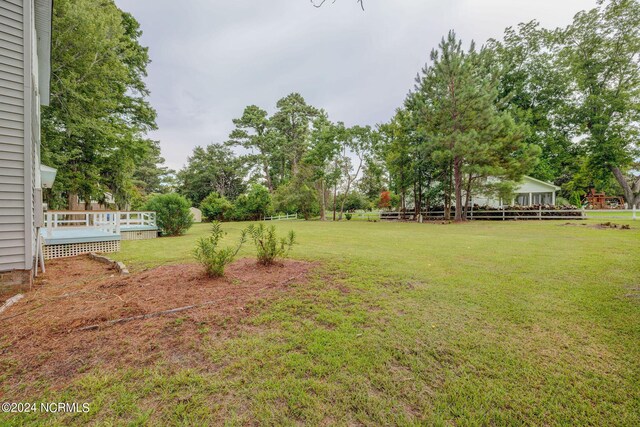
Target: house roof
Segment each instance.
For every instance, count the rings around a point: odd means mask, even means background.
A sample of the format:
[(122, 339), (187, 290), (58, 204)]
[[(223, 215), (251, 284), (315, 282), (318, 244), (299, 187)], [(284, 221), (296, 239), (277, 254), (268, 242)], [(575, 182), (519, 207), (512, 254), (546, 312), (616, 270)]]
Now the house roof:
[(42, 105), (49, 105), (50, 91), (51, 55), (52, 12), (53, 0), (35, 0), (35, 22), (37, 42), (38, 66), (38, 86)]
[(561, 190), (561, 187), (555, 185), (555, 184), (537, 179), (526, 175), (523, 178), (523, 179), (532, 181), (533, 182), (550, 187), (557, 191)]

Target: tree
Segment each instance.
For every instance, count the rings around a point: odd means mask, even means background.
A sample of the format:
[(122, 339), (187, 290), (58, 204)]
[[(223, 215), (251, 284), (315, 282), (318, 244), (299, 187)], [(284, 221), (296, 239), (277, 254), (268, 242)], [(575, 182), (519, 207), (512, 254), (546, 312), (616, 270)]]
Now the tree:
[[(319, 209), (320, 213), (320, 220), (326, 220), (327, 203), (330, 199), (329, 192), (331, 188), (335, 189), (340, 178), (341, 172), (339, 157), (340, 155), (340, 145), (338, 141), (338, 137), (343, 126), (334, 124), (330, 121), (325, 113), (322, 111), (318, 118), (314, 121), (311, 136), (311, 148), (306, 154), (303, 161), (306, 174), (313, 183), (318, 194), (317, 199), (320, 205)], [(334, 199), (334, 220), (335, 218), (335, 197)]]
[(262, 172), (267, 188), (271, 191), (275, 190), (270, 163), (275, 156), (278, 146), (282, 141), (277, 132), (272, 128), (266, 111), (254, 105), (245, 108), (242, 117), (232, 120), (236, 128), (231, 132), (229, 144), (234, 145), (239, 145), (256, 153), (246, 158), (259, 166)]
[(369, 156), (365, 161), (361, 177), (357, 184), (358, 191), (370, 202), (377, 202), (381, 194), (388, 186), (388, 181), (385, 172), (384, 164), (379, 160), (373, 156)]
[(582, 155), (584, 151), (580, 145), (573, 142), (576, 127), (569, 118), (569, 109), (572, 92), (571, 76), (558, 63), (559, 47), (553, 32), (540, 27), (539, 22), (533, 21), (514, 28), (506, 28), (503, 41), (490, 40), (489, 47), (494, 58), (491, 63), (499, 77), (498, 89), (499, 98), (506, 101), (501, 108), (508, 110), (516, 122), (526, 125), (528, 129), (525, 138), (525, 142), (539, 146), (542, 150), (539, 163), (530, 173), (534, 177), (561, 185), (569, 181), (576, 170), (575, 158)]
[(597, 8), (578, 13), (569, 27), (556, 33), (561, 44), (561, 63), (564, 67), (563, 71), (572, 77), (573, 121), (578, 125), (587, 154), (590, 168), (604, 179), (606, 175), (613, 175), (620, 186), (629, 206), (640, 206), (640, 175), (637, 171), (640, 157), (639, 132), (640, 112), (640, 3), (635, 0), (612, 0), (607, 4), (600, 0)]
[(221, 144), (210, 144), (206, 148), (196, 147), (188, 159), (186, 167), (177, 173), (179, 184), (179, 192), (191, 200), (195, 205), (199, 205), (202, 200), (212, 192), (216, 192), (220, 195), (233, 200), (245, 191), (244, 179), (246, 175), (247, 169), (244, 159), (236, 157), (234, 153), (227, 147)]
[(321, 208), (318, 199), (317, 191), (313, 184), (313, 169), (304, 163), (298, 174), (289, 182), (280, 186), (273, 194), (273, 200), (274, 210), (278, 212), (303, 214), (302, 215), (306, 221), (319, 213)]
[(307, 104), (303, 97), (297, 93), (293, 93), (281, 99), (276, 104), (278, 110), (271, 119), (273, 126), (283, 137), (280, 156), (281, 166), (281, 182), (296, 175), (303, 156), (309, 148), (309, 144), (310, 126), (314, 118), (318, 116), (319, 110)]
[[(343, 132), (343, 137), (340, 139), (342, 143), (342, 154), (343, 178), (345, 181), (345, 186), (343, 196), (340, 207), (340, 212), (338, 220), (341, 220), (345, 209), (345, 203), (348, 198), (353, 184), (359, 175), (366, 160), (370, 156), (378, 134), (368, 126), (363, 127), (359, 126), (355, 126)], [(351, 160), (353, 155), (354, 162)]]
[(44, 162), (58, 168), (58, 174), (54, 188), (47, 198), (52, 206), (64, 206), (63, 197), (71, 204), (79, 195), (89, 207), (91, 199), (102, 200), (106, 192), (111, 192), (120, 206), (125, 205), (134, 191), (133, 172), (152, 143), (144, 137), (146, 132), (155, 128), (155, 112), (147, 102), (148, 92), (144, 80), (149, 59), (147, 48), (141, 46), (139, 40), (141, 33), (138, 22), (130, 15), (119, 10), (111, 0), (58, 0), (54, 5), (51, 55), (52, 69), (50, 106), (42, 108), (42, 158)]
[(489, 71), (485, 51), (477, 52), (473, 43), (467, 52), (463, 51), (461, 42), (457, 40), (455, 33), (451, 31), (440, 43), (439, 49), (431, 52), (432, 65), (425, 67), (416, 87), (416, 95), (412, 97), (412, 103), (417, 101), (432, 159), (451, 164), (455, 202), (455, 221), (466, 221), (465, 211), (473, 191), (489, 177), (518, 180), (526, 170), (534, 165), (540, 150), (523, 142), (525, 129), (515, 123), (510, 114), (497, 108), (498, 97), (496, 80)]
[(146, 195), (154, 193), (162, 193), (170, 190), (173, 182), (173, 177), (175, 171), (160, 165), (164, 164), (165, 160), (161, 155), (160, 147), (158, 141), (151, 141), (145, 154), (133, 172), (133, 185), (138, 189), (141, 194)]
[(414, 136), (418, 124), (411, 121), (411, 117), (412, 113), (407, 109), (398, 109), (390, 122), (381, 126), (380, 131), (383, 138), (382, 151), (390, 176), (390, 187), (396, 193), (400, 195), (400, 210), (405, 213), (406, 207), (407, 194), (416, 181), (415, 170), (416, 152), (415, 145), (418, 141)]

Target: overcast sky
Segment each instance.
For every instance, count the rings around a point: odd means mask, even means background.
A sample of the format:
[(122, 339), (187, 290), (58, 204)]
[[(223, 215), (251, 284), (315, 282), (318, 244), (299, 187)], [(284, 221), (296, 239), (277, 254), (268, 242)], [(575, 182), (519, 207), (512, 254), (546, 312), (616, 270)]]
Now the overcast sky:
[(548, 28), (567, 25), (578, 11), (594, 7), (594, 0), (365, 0), (366, 11), (362, 11), (353, 0), (338, 0), (319, 9), (313, 7), (308, 0), (115, 0), (120, 8), (133, 14), (141, 24), (143, 32), (142, 43), (149, 47), (152, 63), (149, 68), (148, 85), (151, 91), (151, 102), (158, 112), (158, 130), (149, 136), (161, 141), (163, 155), (169, 168), (180, 169), (195, 146), (225, 141), (232, 128), (232, 119), (240, 116), (245, 106), (255, 104), (273, 113), (277, 100), (294, 91), (302, 94), (308, 103), (325, 109), (333, 121), (343, 121), (348, 125), (374, 125), (388, 120), (412, 87), (414, 77), (427, 60), (430, 51), (451, 28), (466, 42), (474, 39), (480, 45), (491, 37), (500, 38), (506, 27), (536, 19)]

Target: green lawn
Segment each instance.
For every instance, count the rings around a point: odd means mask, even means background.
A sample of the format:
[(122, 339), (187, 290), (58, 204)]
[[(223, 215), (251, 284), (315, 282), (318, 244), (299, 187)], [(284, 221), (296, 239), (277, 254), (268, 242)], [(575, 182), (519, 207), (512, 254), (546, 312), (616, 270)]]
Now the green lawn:
[[(169, 368), (162, 364), (151, 367), (128, 367), (116, 372), (91, 372), (74, 385), (63, 390), (46, 392), (50, 398), (93, 402), (91, 414), (44, 418), (49, 423), (159, 424), (380, 425), (640, 425), (640, 223), (627, 222), (632, 230), (596, 229), (589, 226), (565, 226), (565, 222), (477, 222), (459, 225), (354, 222), (328, 223), (295, 221), (275, 223), (280, 231), (295, 229), (299, 243), (292, 254), (294, 258), (321, 261), (322, 266), (310, 284), (294, 286), (289, 294), (260, 308), (230, 339), (204, 335), (197, 348), (219, 367), (215, 370)], [(194, 241), (207, 232), (209, 225), (199, 224), (183, 237), (123, 243), (122, 252), (114, 256), (135, 271), (163, 264), (190, 262)], [(230, 242), (245, 224), (225, 224)], [(26, 424), (44, 420), (34, 415), (18, 419)], [(251, 247), (246, 246), (242, 254), (250, 257)]]

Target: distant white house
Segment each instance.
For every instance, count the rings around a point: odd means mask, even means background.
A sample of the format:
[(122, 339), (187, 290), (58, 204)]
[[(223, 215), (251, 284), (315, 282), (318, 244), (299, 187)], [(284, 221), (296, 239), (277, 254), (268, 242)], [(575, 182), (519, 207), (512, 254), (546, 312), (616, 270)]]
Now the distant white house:
[(480, 195), (472, 197), (472, 204), (480, 206), (486, 206), (496, 208), (506, 205), (516, 206), (551, 205), (555, 205), (556, 201), (556, 194), (561, 188), (551, 183), (536, 179), (529, 176), (524, 176), (521, 182), (514, 192), (515, 196), (513, 200), (503, 200), (488, 196)]
[(0, 90), (3, 98), (0, 104), (0, 286), (16, 284), (30, 283), (37, 250), (37, 229), (42, 223), (42, 203), (41, 188), (51, 184), (55, 170), (40, 165), (40, 105), (47, 105), (49, 101), (49, 90), (52, 0), (1, 0), (0, 5)]

